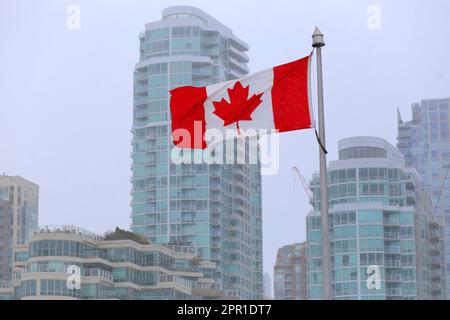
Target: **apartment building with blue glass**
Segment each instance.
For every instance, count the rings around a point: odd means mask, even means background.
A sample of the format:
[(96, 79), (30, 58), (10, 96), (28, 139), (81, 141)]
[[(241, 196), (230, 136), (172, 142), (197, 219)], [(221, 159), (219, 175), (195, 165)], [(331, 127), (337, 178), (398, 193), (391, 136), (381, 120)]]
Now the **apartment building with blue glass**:
[(13, 296), (12, 284), (13, 278), (13, 266), (16, 247), (25, 244), (29, 239), (30, 234), (35, 231), (38, 227), (39, 191), (39, 186), (32, 182), (18, 176), (8, 176), (4, 174), (0, 176), (0, 299), (11, 299)]
[[(162, 20), (145, 24), (145, 30), (139, 36), (139, 60), (134, 69), (134, 91), (132, 139), (132, 220), (131, 229), (135, 232), (146, 236), (152, 243), (193, 245), (202, 259), (217, 263), (217, 282), (226, 295), (248, 299), (262, 299), (263, 286), (262, 265), (262, 223), (260, 166), (256, 164), (227, 164), (219, 165), (193, 164), (173, 164), (170, 158), (172, 148), (169, 106), (169, 90), (184, 85), (203, 86), (245, 76), (248, 72), (248, 45), (233, 34), (232, 30), (199, 9), (185, 6), (175, 6), (162, 11)], [(243, 148), (248, 150), (248, 141)], [(235, 147), (235, 154), (240, 151)]]
[[(431, 197), (423, 188), (416, 170), (405, 166), (404, 158), (400, 151), (381, 138), (369, 137), (355, 137), (339, 141), (339, 160), (330, 162), (328, 170), (329, 208), (329, 216), (332, 292), (335, 299), (352, 299), (356, 300), (377, 299), (444, 299), (446, 295), (445, 281), (443, 227), (432, 216), (432, 208)], [(310, 184), (313, 195), (312, 205), (314, 209), (307, 217), (308, 299), (322, 299), (322, 290), (320, 196), (319, 176), (315, 175)], [(373, 275), (375, 265), (377, 269), (378, 283), (366, 280)]]
[(97, 235), (82, 228), (71, 226), (45, 226), (31, 235), (29, 243), (17, 247), (14, 265), (14, 298), (21, 300), (65, 300), (88, 299), (139, 300), (156, 300), (179, 299), (187, 300), (218, 299), (224, 297), (224, 291), (218, 290), (215, 279), (216, 263), (199, 260), (195, 248), (178, 245), (166, 246), (126, 238), (112, 239)]
[(404, 122), (398, 111), (398, 140), (397, 147), (404, 154), (407, 165), (416, 168), (428, 192), (432, 195), (433, 203), (433, 209), (438, 220), (442, 222), (445, 226), (446, 269), (447, 271), (447, 290), (448, 298), (450, 298), (450, 172), (448, 168), (450, 164), (450, 98), (443, 99), (428, 99), (412, 105), (412, 120)]

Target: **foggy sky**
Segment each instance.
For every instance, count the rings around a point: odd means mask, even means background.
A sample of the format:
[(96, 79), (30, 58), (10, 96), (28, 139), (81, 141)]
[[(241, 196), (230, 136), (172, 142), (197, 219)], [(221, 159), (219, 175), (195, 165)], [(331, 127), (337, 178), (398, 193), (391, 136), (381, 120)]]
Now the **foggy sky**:
[[(138, 59), (138, 34), (144, 30), (144, 23), (161, 19), (161, 9), (171, 5), (193, 5), (205, 11), (232, 29), (236, 35), (249, 44), (249, 69), (253, 72), (305, 56), (311, 51), (311, 35), (316, 24), (321, 28), (327, 45), (323, 50), (327, 143), (330, 160), (337, 159), (337, 140), (358, 135), (378, 136), (396, 144), (396, 107), (402, 111), (404, 120), (410, 119), (410, 104), (426, 98), (450, 97), (450, 25), (448, 18), (450, 4), (447, 0), (421, 1), (417, 0), (325, 1), (183, 1), (43, 0), (0, 0), (0, 173), (19, 175), (40, 185), (40, 225), (74, 224), (101, 233), (116, 227), (130, 228), (130, 185), (133, 68)], [(272, 274), (276, 251), (282, 245), (305, 240), (305, 216), (311, 209), (301, 185), (294, 186), (291, 166), (297, 165), (307, 180), (318, 167), (318, 149), (313, 132), (301, 131), (281, 135), (280, 172), (275, 176), (263, 176), (264, 271)], [(67, 8), (71, 3), (81, 7), (81, 31), (69, 31), (66, 26)], [(372, 30), (367, 27), (367, 7), (374, 4), (381, 8), (381, 30)]]

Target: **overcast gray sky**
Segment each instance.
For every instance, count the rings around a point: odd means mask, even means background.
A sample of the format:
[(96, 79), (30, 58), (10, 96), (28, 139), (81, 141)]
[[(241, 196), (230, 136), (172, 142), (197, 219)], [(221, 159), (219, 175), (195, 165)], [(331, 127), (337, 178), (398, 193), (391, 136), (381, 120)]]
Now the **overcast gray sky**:
[[(400, 108), (405, 118), (410, 118), (410, 104), (425, 98), (450, 97), (450, 2), (446, 0), (423, 1), (419, 0), (289, 1), (284, 0), (270, 1), (223, 1), (53, 0), (0, 0), (0, 171), (10, 175), (19, 175), (40, 184), (40, 225), (73, 224), (101, 233), (116, 226), (130, 228), (130, 186), (132, 103), (132, 72), (138, 57), (138, 35), (144, 28), (144, 23), (161, 19), (161, 9), (171, 5), (191, 5), (199, 7), (233, 29), (235, 34), (250, 44), (250, 68), (253, 72), (305, 56), (311, 51), (311, 34), (316, 24), (323, 30), (327, 45), (324, 50), (324, 69), (327, 139), (330, 160), (336, 159), (337, 141), (342, 138), (358, 135), (375, 135), (396, 143), (396, 107)], [(308, 181), (318, 166), (318, 149), (312, 132), (303, 131), (281, 135), (281, 162), (279, 175), (263, 177), (264, 269), (271, 274), (277, 248), (285, 244), (305, 240), (305, 215), (311, 210), (301, 185), (294, 187), (291, 166), (298, 166)], [(66, 9), (71, 3), (81, 7), (81, 31), (69, 31), (66, 26)], [(368, 29), (367, 7), (377, 5), (381, 10), (381, 29)]]

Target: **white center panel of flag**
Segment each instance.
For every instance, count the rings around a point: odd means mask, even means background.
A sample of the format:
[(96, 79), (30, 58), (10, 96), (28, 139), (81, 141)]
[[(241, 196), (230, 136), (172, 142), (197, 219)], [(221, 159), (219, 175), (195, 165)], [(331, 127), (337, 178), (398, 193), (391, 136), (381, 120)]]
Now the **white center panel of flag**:
[[(275, 129), (273, 113), (271, 90), (274, 78), (273, 69), (268, 69), (253, 74), (247, 77), (237, 80), (234, 80), (223, 83), (211, 85), (206, 88), (208, 97), (204, 104), (205, 111), (206, 129), (214, 128), (220, 131), (224, 139), (242, 135), (253, 135), (252, 131), (256, 133), (259, 129)], [(216, 109), (213, 102), (219, 102), (223, 99), (230, 103), (230, 99), (228, 89), (233, 90), (238, 80), (244, 88), (248, 87), (248, 99), (255, 95), (263, 94), (260, 98), (261, 102), (251, 114), (251, 120), (245, 120), (239, 121), (240, 132), (238, 133), (236, 121), (224, 127), (224, 120), (214, 113)]]

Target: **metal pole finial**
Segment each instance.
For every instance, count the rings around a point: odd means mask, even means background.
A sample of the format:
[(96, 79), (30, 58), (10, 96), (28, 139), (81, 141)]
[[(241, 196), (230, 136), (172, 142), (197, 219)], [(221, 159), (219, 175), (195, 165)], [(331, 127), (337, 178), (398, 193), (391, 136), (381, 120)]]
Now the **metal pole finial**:
[(325, 46), (324, 37), (324, 36), (318, 27), (316, 27), (313, 33), (312, 38), (312, 46), (316, 48)]

